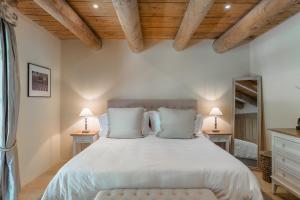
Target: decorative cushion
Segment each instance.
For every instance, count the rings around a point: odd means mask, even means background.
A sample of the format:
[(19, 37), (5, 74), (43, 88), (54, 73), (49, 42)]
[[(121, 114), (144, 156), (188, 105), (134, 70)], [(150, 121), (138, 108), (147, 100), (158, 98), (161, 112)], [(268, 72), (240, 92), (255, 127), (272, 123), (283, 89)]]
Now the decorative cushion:
[(142, 132), (144, 136), (148, 135), (153, 134), (153, 132), (150, 126), (150, 113), (148, 112), (144, 112), (143, 121), (143, 123)]
[(194, 137), (194, 124), (196, 117), (196, 112), (193, 110), (170, 109), (167, 108), (159, 108), (160, 117), (161, 121), (161, 131), (156, 135), (163, 138), (172, 138), (185, 139), (189, 139)]
[(105, 114), (100, 115), (98, 119), (99, 121), (100, 128), (99, 135), (101, 137), (106, 137), (108, 134), (109, 130), (108, 117), (107, 113), (103, 113)]
[(127, 139), (143, 137), (142, 130), (143, 122), (144, 108), (109, 108), (108, 111), (108, 118), (109, 132), (108, 137), (113, 138)]
[(194, 134), (198, 134), (201, 133), (202, 128), (203, 124), (203, 117), (202, 115), (198, 113), (196, 117), (196, 119), (194, 123)]
[(115, 190), (104, 190), (99, 192), (96, 196), (94, 200), (218, 200), (215, 196), (210, 190), (206, 189), (117, 189)]
[[(104, 137), (108, 136), (109, 130), (108, 116), (106, 112), (98, 117), (100, 128), (99, 135), (100, 137)], [(144, 112), (143, 124), (142, 131), (143, 135), (145, 135), (154, 134), (151, 128), (150, 127), (150, 112)]]
[(157, 133), (161, 130), (161, 123), (160, 116), (158, 111), (149, 111), (149, 117), (151, 125), (151, 127), (152, 131), (156, 134)]
[[(161, 128), (161, 121), (160, 116), (158, 111), (148, 111), (152, 130), (155, 134), (160, 132)], [(198, 134), (202, 132), (201, 131), (203, 124), (203, 116), (199, 113), (198, 113), (194, 122), (194, 134)]]

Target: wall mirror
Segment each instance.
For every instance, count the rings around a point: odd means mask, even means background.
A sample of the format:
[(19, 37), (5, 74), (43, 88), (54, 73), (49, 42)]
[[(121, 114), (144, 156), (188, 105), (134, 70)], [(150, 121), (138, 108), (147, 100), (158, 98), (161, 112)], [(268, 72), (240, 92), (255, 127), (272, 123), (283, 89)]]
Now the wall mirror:
[(252, 168), (257, 168), (259, 163), (258, 155), (261, 149), (262, 117), (262, 96), (261, 77), (257, 76), (251, 77), (237, 78), (233, 80), (233, 152), (234, 156), (246, 165)]

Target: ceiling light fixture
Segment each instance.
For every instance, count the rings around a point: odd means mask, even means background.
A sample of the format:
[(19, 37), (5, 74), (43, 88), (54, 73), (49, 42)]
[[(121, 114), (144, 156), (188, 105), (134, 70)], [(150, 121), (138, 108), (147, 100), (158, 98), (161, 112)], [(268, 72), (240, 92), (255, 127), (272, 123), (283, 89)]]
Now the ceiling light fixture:
[(93, 8), (96, 9), (100, 8), (99, 7), (99, 5), (97, 4), (93, 4)]
[(225, 10), (230, 10), (231, 8), (231, 4), (225, 4), (224, 7)]

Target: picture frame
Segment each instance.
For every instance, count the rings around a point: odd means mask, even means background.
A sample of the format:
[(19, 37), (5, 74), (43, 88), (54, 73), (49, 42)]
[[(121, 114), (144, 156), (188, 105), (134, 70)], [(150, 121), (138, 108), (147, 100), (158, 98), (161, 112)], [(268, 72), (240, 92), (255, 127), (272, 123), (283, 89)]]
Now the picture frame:
[(51, 97), (51, 69), (49, 68), (38, 65), (32, 63), (28, 63), (28, 97)]

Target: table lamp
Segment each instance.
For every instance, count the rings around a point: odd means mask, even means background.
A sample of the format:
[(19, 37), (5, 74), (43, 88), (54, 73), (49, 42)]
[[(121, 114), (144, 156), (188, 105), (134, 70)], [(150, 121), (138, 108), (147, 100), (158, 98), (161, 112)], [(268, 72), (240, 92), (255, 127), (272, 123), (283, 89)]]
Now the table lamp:
[(213, 107), (209, 114), (210, 116), (214, 116), (215, 118), (215, 130), (214, 128), (213, 132), (218, 132), (221, 130), (218, 130), (217, 125), (217, 116), (222, 116), (223, 114), (219, 108), (217, 107)]
[(86, 108), (85, 108), (81, 111), (80, 116), (80, 117), (84, 117), (85, 119), (85, 130), (82, 130), (82, 133), (89, 133), (90, 131), (89, 132), (87, 125), (88, 127), (87, 122), (87, 118), (93, 116), (93, 114), (90, 109)]

